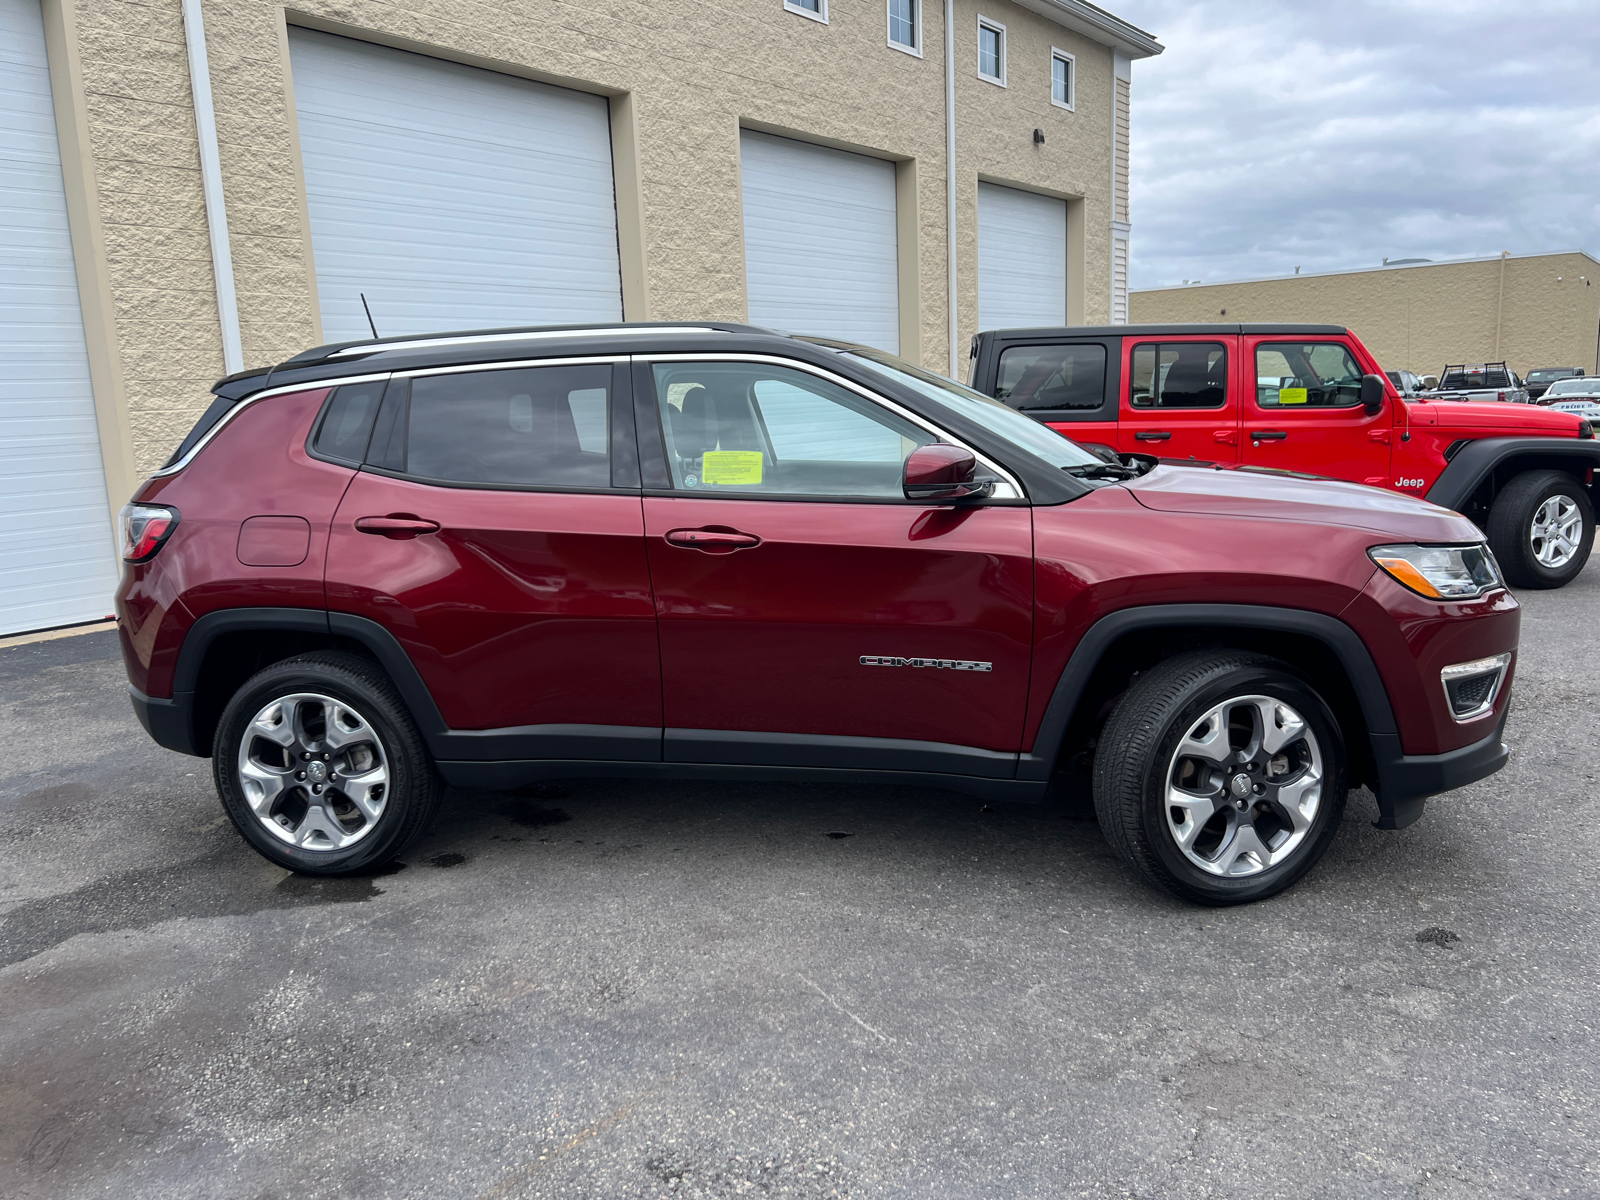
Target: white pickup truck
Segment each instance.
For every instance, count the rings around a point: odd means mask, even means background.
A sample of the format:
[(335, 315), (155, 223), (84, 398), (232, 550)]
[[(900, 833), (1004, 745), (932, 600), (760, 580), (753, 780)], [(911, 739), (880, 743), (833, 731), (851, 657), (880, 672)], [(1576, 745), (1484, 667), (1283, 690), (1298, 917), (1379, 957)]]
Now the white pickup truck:
[(1521, 380), (1502, 362), (1447, 365), (1441, 373), (1439, 383), (1428, 395), (1429, 399), (1455, 401), (1482, 401), (1528, 403), (1529, 395)]

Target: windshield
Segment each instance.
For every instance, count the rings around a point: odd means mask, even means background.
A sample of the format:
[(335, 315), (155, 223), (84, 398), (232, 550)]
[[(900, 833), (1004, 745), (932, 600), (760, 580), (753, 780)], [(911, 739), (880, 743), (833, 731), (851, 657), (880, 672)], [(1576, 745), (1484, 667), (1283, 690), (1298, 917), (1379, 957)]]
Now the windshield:
[(1546, 394), (1550, 396), (1575, 395), (1593, 395), (1600, 391), (1600, 379), (1589, 378), (1563, 380), (1552, 385)]
[(1000, 402), (939, 375), (924, 370), (896, 357), (866, 348), (850, 347), (844, 352), (883, 376), (911, 388), (951, 412), (977, 423), (1020, 448), (1058, 468), (1101, 464), (1103, 460), (1047, 427)]
[(1527, 377), (1528, 382), (1542, 383), (1571, 377), (1574, 373), (1569, 369), (1531, 370)]

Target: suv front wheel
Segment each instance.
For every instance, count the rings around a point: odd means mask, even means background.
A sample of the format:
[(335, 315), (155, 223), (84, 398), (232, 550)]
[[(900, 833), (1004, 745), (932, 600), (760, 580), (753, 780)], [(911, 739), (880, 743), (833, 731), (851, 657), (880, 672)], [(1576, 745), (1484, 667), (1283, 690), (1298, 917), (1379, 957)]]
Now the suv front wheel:
[(280, 866), (309, 875), (343, 875), (377, 867), (396, 857), (425, 829), (444, 791), (423, 742), (393, 686), (378, 668), (356, 655), (322, 651), (285, 660), (259, 671), (232, 697), (219, 722), (213, 746), (213, 769), (218, 791), (236, 828), (257, 851)]
[(1562, 587), (1581, 572), (1589, 557), (1595, 535), (1595, 515), (1588, 493), (1575, 477), (1557, 470), (1536, 470), (1516, 475), (1496, 496), (1491, 507), (1486, 531), (1489, 543), (1510, 585), (1527, 588), (1547, 589)]
[(1143, 673), (1109, 716), (1096, 747), (1093, 788), (1099, 824), (1112, 847), (1145, 878), (1180, 898), (1207, 905), (1229, 905), (1266, 898), (1290, 886), (1315, 864), (1334, 838), (1345, 802), (1345, 752), (1336, 722), (1318, 694), (1282, 664), (1261, 655), (1229, 651), (1199, 651), (1176, 656)]

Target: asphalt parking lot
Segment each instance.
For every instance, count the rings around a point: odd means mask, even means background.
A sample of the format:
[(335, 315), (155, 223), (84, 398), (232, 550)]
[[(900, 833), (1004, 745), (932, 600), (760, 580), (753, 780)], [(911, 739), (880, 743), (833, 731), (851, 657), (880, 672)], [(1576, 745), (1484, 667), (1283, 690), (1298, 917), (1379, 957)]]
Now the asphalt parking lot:
[(456, 792), (402, 870), (329, 883), (288, 875), (249, 852), (222, 816), (206, 763), (159, 750), (133, 721), (112, 633), (0, 649), (0, 1194), (9, 1197), (865, 1197), (1535, 1197), (1600, 1195), (1600, 735), (1600, 565), (1561, 592), (1528, 594), (1507, 770), (1431, 804), (1424, 822), (1396, 834), (1372, 829), (1373, 798), (1355, 794), (1333, 851), (1298, 888), (1265, 904), (1220, 912), (1181, 907), (1134, 882), (1080, 811), (983, 805), (951, 794), (871, 787), (580, 782), (514, 795)]

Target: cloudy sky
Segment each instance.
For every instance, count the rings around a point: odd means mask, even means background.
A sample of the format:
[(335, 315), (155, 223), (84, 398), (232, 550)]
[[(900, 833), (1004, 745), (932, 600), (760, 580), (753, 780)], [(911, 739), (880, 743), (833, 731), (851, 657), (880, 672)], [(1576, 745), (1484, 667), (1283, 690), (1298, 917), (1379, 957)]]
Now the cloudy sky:
[(1167, 52), (1134, 64), (1131, 171), (1133, 287), (1241, 278), (1379, 265), (1385, 256), (1439, 258), (1582, 248), (1600, 255), (1600, 0), (1100, 0), (1118, 15), (1158, 35)]

